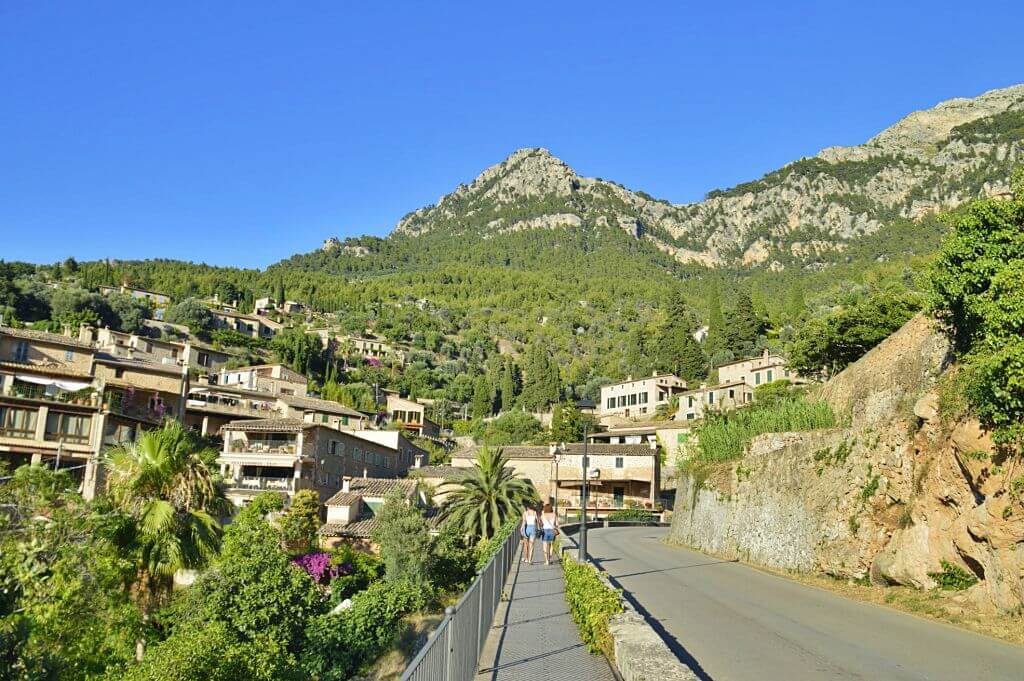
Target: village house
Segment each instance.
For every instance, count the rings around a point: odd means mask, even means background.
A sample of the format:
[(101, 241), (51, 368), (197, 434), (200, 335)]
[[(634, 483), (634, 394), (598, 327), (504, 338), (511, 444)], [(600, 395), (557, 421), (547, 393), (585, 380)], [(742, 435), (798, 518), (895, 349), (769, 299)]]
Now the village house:
[[(656, 442), (640, 444), (588, 444), (587, 480), (589, 484), (588, 513), (591, 517), (602, 517), (617, 509), (631, 506), (654, 509), (658, 506), (661, 476), (660, 451)], [(501, 448), (508, 461), (507, 465), (519, 476), (532, 482), (543, 502), (555, 504), (562, 515), (580, 513), (580, 495), (584, 472), (582, 466), (583, 444), (577, 443), (545, 446), (514, 446)], [(475, 466), (478, 446), (452, 454), (452, 467), (467, 468)]]
[(28, 463), (73, 469), (72, 475), (83, 485), (83, 493), (90, 497), (95, 493), (96, 455), (102, 445), (104, 426), (101, 410), (101, 391), (92, 374), (95, 351), (90, 345), (70, 336), (0, 326), (0, 458), (15, 467)]
[(360, 550), (377, 552), (378, 548), (372, 542), (372, 534), (377, 525), (377, 515), (389, 495), (397, 493), (408, 505), (421, 505), (417, 492), (417, 481), (412, 479), (394, 479), (345, 476), (342, 481), (341, 489), (325, 502), (326, 510), (326, 522), (318, 532), (322, 548), (332, 548), (344, 542)]
[(277, 398), (286, 416), (302, 419), (309, 422), (322, 424), (340, 430), (360, 431), (370, 427), (370, 420), (367, 415), (337, 402), (311, 397), (282, 395)]
[(452, 490), (449, 485), (458, 481), (466, 474), (468, 468), (449, 465), (420, 465), (409, 469), (408, 473), (409, 477), (417, 480), (419, 484), (421, 503), (428, 506), (432, 505), (437, 506), (442, 506), (451, 494)]
[(386, 408), (390, 422), (401, 424), (403, 429), (408, 430), (418, 435), (429, 438), (440, 438), (440, 429), (438, 425), (426, 417), (425, 405), (415, 401), (400, 397), (398, 393), (386, 390), (387, 395)]
[(140, 431), (155, 427), (165, 418), (179, 414), (186, 378), (182, 367), (119, 357), (97, 350), (91, 342), (67, 335), (0, 327), (0, 457), (16, 466), (26, 463), (43, 463), (55, 467), (68, 468), (80, 484), (83, 495), (90, 498), (102, 487), (102, 471), (98, 464), (99, 455), (109, 446), (134, 441)]
[(99, 290), (102, 295), (107, 296), (115, 292), (127, 295), (131, 297), (148, 301), (153, 309), (153, 315), (155, 319), (162, 320), (167, 308), (171, 303), (171, 297), (165, 294), (151, 291), (131, 286), (126, 283), (122, 283), (119, 287), (100, 286)]
[(248, 419), (264, 419), (282, 417), (286, 415), (284, 408), (276, 395), (207, 383), (198, 382), (191, 385), (187, 398), (185, 424), (190, 428), (205, 436), (216, 436), (224, 425), (232, 421)]
[(676, 416), (677, 420), (688, 422), (698, 419), (703, 418), (706, 413), (727, 411), (752, 403), (754, 399), (754, 392), (752, 387), (743, 381), (734, 381), (711, 386), (703, 385), (696, 389), (688, 391), (680, 396), (678, 412)]
[(358, 336), (343, 335), (336, 338), (338, 345), (342, 351), (354, 354), (364, 358), (370, 358), (380, 361), (388, 359), (403, 363), (406, 355), (382, 339)]
[(641, 419), (654, 417), (658, 407), (669, 404), (673, 395), (681, 393), (686, 389), (686, 382), (671, 374), (654, 374), (649, 377), (626, 380), (601, 387), (599, 406), (599, 416), (603, 422), (610, 417), (622, 417), (630, 419)]
[(656, 509), (659, 502), (661, 471), (659, 451), (656, 443), (641, 444), (587, 444), (588, 468), (583, 470), (583, 444), (568, 444), (560, 446), (555, 460), (555, 502), (561, 514), (574, 515), (581, 512), (581, 490), (584, 476), (588, 483), (587, 517), (603, 517), (616, 510), (630, 507)]
[(307, 394), (308, 378), (282, 364), (264, 364), (231, 369), (221, 369), (212, 382), (221, 387), (232, 387), (244, 390), (275, 395), (305, 397)]
[(283, 324), (275, 321), (266, 316), (244, 314), (222, 308), (220, 309), (211, 309), (211, 313), (214, 319), (214, 328), (231, 330), (258, 339), (270, 340), (283, 328)]
[(238, 359), (237, 355), (218, 349), (196, 340), (171, 340), (140, 334), (131, 334), (112, 330), (108, 328), (99, 329), (83, 324), (78, 332), (80, 340), (95, 344), (98, 349), (114, 356), (141, 360), (154, 363), (185, 365), (200, 372), (216, 371), (233, 359)]
[(222, 427), (223, 449), (218, 461), (227, 485), (227, 497), (238, 506), (243, 505), (261, 491), (276, 491), (286, 495), (289, 500), (301, 489), (315, 489), (324, 501), (341, 487), (341, 479), (347, 475), (388, 478), (404, 475), (411, 463), (401, 450), (355, 436), (360, 431), (348, 432), (294, 418), (272, 418), (268, 419), (231, 421)]
[(786, 367), (786, 361), (781, 355), (771, 353), (767, 348), (761, 356), (728, 362), (717, 367), (719, 381), (724, 384), (742, 382), (750, 386), (756, 386), (782, 379), (794, 379), (795, 375)]

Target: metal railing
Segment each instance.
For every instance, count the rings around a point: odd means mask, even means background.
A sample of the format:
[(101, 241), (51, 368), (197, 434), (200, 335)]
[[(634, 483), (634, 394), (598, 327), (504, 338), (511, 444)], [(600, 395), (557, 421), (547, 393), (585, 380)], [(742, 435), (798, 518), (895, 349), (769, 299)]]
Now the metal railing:
[(401, 681), (471, 681), (476, 677), (479, 658), (491, 627), (507, 576), (513, 565), (520, 537), (518, 530), (513, 530), (454, 607), (447, 607), (444, 619), (411, 662), (401, 677)]

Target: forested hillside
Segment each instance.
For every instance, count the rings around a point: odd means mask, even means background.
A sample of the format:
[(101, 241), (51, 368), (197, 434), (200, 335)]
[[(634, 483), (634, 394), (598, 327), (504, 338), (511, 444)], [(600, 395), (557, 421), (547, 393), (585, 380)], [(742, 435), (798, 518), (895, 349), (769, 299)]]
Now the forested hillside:
[[(679, 352), (689, 352), (688, 367), (707, 367), (768, 346), (789, 352), (803, 371), (837, 370), (904, 321), (922, 304), (917, 272), (937, 249), (946, 228), (942, 213), (976, 197), (1007, 194), (1010, 171), (1024, 154), (1024, 87), (1020, 86), (914, 113), (860, 147), (832, 148), (695, 204), (674, 205), (601, 179), (585, 178), (543, 149), (522, 149), (432, 205), (407, 214), (388, 238), (366, 237), (326, 241), (322, 249), (288, 258), (262, 271), (163, 260), (69, 263), (47, 266), (8, 265), (0, 282), (0, 302), (7, 315), (29, 322), (55, 317), (47, 282), (69, 281), (85, 290), (124, 281), (182, 299), (212, 296), (249, 306), (256, 297), (282, 295), (309, 304), (316, 313), (301, 323), (356, 334), (369, 330), (411, 350), (410, 360), (396, 387), (418, 394), (469, 401), (475, 376), (488, 374), (495, 407), (504, 357), (518, 358), (532, 343), (544, 348), (559, 371), (564, 397), (592, 395), (601, 382), (680, 365)], [(710, 326), (709, 338), (697, 347), (668, 349), (680, 332)], [(853, 344), (840, 348), (837, 337), (853, 335)]]

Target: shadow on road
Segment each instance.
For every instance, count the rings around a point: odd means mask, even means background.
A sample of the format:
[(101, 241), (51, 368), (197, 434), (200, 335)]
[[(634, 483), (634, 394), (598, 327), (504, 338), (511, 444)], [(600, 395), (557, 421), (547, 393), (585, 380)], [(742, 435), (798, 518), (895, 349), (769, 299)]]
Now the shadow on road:
[[(728, 564), (739, 563), (738, 559), (720, 560), (688, 565), (684, 565), (668, 568), (630, 573), (621, 575), (617, 575), (617, 578), (623, 578), (642, 575), (667, 572), (676, 570), (703, 567), (724, 564)], [(608, 562), (612, 561), (601, 561), (594, 559), (597, 563)]]
[[(611, 562), (611, 560), (603, 561), (591, 555), (591, 559), (599, 568), (605, 572), (613, 586), (621, 590), (624, 597), (665, 642), (679, 660), (688, 666), (698, 678), (704, 681), (713, 681), (712, 677), (704, 670), (700, 664), (678, 640), (662, 626), (661, 622), (652, 616), (620, 582), (603, 568), (603, 562)], [(738, 562), (736, 561), (717, 561), (707, 563), (670, 568), (663, 570), (654, 570), (619, 576), (624, 577), (660, 572), (690, 567), (700, 567), (709, 565)]]

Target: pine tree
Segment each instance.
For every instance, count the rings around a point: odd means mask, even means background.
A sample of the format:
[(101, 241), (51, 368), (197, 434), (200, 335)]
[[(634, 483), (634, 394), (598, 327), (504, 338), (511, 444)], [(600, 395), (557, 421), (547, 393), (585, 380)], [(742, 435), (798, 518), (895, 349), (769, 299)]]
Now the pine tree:
[(631, 332), (628, 338), (625, 358), (627, 373), (634, 376), (646, 375), (651, 370), (651, 361), (649, 345), (646, 332), (642, 324)]
[(705, 377), (707, 370), (707, 360), (700, 345), (693, 337), (695, 322), (693, 314), (680, 297), (670, 304), (665, 323), (661, 330), (658, 351), (658, 368), (671, 372), (688, 381), (693, 381)]
[(721, 304), (720, 288), (717, 282), (714, 282), (709, 293), (708, 302), (708, 329), (706, 345), (707, 354), (713, 356), (720, 352), (727, 350), (729, 346)]
[(738, 356), (743, 356), (749, 354), (753, 348), (761, 328), (761, 324), (754, 310), (750, 294), (746, 291), (740, 291), (736, 300), (736, 305), (729, 323), (728, 332), (730, 349)]
[(475, 379), (474, 386), (474, 390), (471, 405), (471, 411), (473, 419), (484, 418), (491, 415), (493, 406), (492, 395), (492, 389), (486, 375), (482, 374)]
[(557, 365), (553, 361), (547, 349), (542, 345), (543, 341), (539, 339), (530, 345), (527, 351), (526, 374), (520, 400), (521, 404), (530, 411), (537, 411), (542, 410), (559, 399), (561, 391)]
[(517, 371), (512, 358), (505, 358), (502, 369), (500, 386), (501, 406), (502, 411), (510, 411), (513, 407), (518, 394), (517, 375)]
[(696, 383), (705, 378), (708, 372), (708, 361), (699, 343), (693, 337), (691, 333), (683, 334), (680, 352), (673, 372), (688, 383)]

